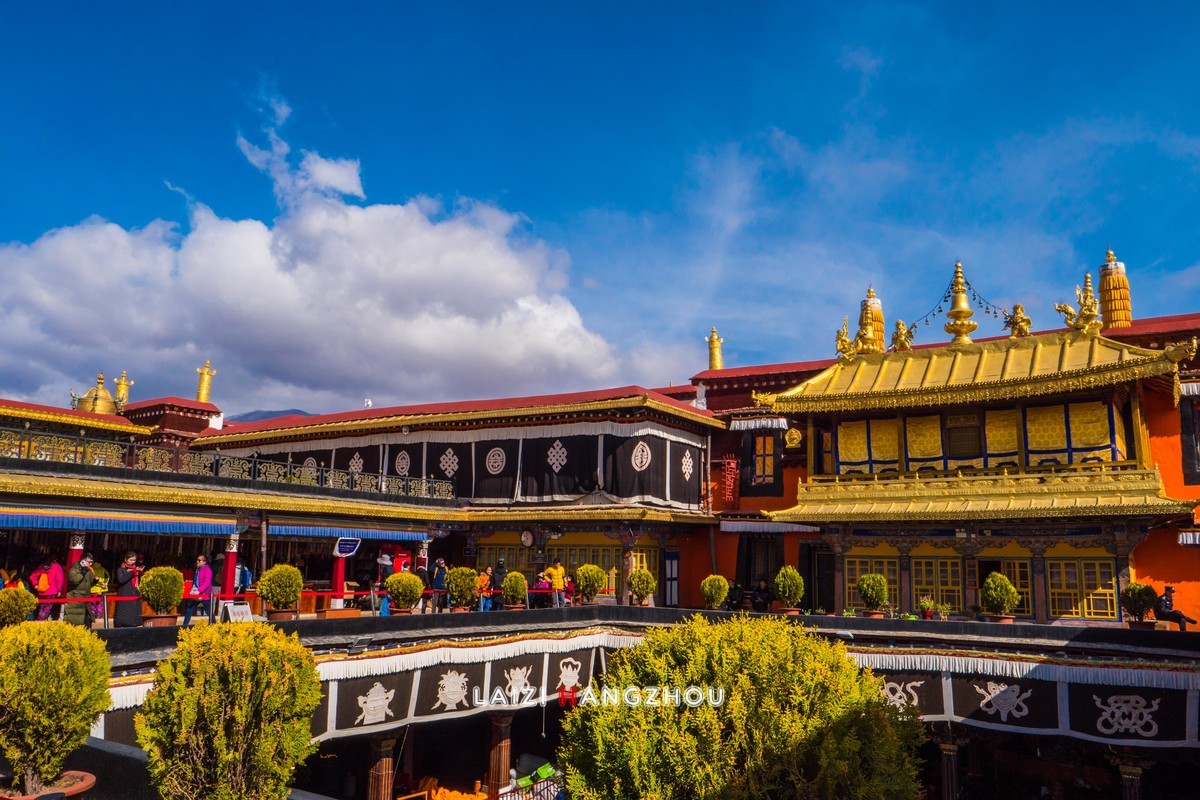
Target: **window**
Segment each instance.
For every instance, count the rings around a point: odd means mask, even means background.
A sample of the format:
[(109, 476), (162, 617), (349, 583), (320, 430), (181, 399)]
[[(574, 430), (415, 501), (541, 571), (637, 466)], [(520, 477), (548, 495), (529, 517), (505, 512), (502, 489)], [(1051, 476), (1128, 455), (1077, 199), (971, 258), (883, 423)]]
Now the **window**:
[(899, 607), (899, 558), (846, 557), (844, 573), (845, 579), (845, 608), (860, 608), (864, 606), (856, 588), (858, 577), (863, 574), (876, 573), (884, 575), (887, 580), (889, 589), (889, 602), (894, 609)]
[(1097, 619), (1117, 619), (1117, 610), (1115, 583), (1115, 565), (1111, 559), (1047, 559), (1047, 579), (1051, 616)]
[(773, 484), (775, 480), (775, 436), (769, 435), (754, 435), (754, 450), (752, 484), (757, 485)]
[(950, 458), (977, 458), (983, 455), (982, 434), (978, 414), (947, 415), (945, 436), (946, 456)]
[(952, 611), (959, 612), (963, 607), (963, 583), (962, 562), (961, 558), (913, 558), (911, 564), (913, 587), (913, 608), (916, 608), (916, 600), (923, 596), (930, 596), (936, 603), (949, 605)]

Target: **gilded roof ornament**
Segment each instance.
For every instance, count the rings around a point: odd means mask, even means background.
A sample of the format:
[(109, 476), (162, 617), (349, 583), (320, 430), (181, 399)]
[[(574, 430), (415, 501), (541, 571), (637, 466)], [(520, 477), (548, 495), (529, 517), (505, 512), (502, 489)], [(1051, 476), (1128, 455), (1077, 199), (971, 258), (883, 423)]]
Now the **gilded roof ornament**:
[(974, 313), (970, 306), (966, 290), (966, 284), (961, 261), (955, 263), (955, 271), (951, 286), (952, 299), (951, 308), (946, 315), (951, 320), (944, 325), (944, 330), (953, 336), (951, 343), (958, 345), (971, 343), (970, 335), (978, 328), (978, 324), (970, 320)]
[(1026, 314), (1023, 304), (1018, 303), (1013, 306), (1012, 312), (1002, 311), (1005, 319), (1003, 328), (1011, 331), (1010, 338), (1016, 339), (1030, 336), (1032, 321)]
[(1054, 305), (1055, 310), (1063, 315), (1066, 326), (1088, 335), (1092, 335), (1100, 331), (1103, 323), (1101, 319), (1098, 300), (1094, 292), (1090, 273), (1086, 273), (1083, 287), (1076, 286), (1076, 295), (1079, 306), (1078, 313), (1071, 305), (1062, 303)]
[(907, 351), (912, 349), (912, 343), (915, 336), (915, 327), (911, 328), (906, 325), (903, 320), (897, 319), (895, 328), (891, 338), (891, 351)]
[(128, 380), (127, 375), (127, 371), (123, 370), (119, 378), (114, 381), (116, 388), (115, 402), (120, 409), (128, 402), (129, 396), (129, 388), (134, 385), (134, 381)]
[(1177, 363), (1195, 358), (1197, 352), (1198, 342), (1197, 338), (1193, 337), (1190, 341), (1170, 343), (1165, 346), (1163, 351), (1165, 356), (1173, 363)]
[(210, 361), (206, 360), (203, 368), (198, 368), (197, 371), (199, 378), (196, 401), (205, 403), (210, 402), (211, 381), (212, 377), (216, 375), (216, 371), (210, 368)]
[(1113, 250), (1109, 249), (1106, 255), (1106, 262), (1099, 267), (1100, 276), (1099, 287), (1100, 304), (1104, 331), (1113, 328), (1128, 327), (1132, 325), (1132, 314), (1131, 291), (1124, 263), (1118, 261)]
[(72, 400), (71, 407), (77, 410), (95, 413), (112, 415), (118, 413), (118, 407), (112, 396), (105, 387), (105, 379), (103, 373), (98, 373), (96, 381), (96, 385), (82, 396), (77, 395), (74, 391), (71, 392)]
[(722, 346), (724, 339), (719, 337), (716, 328), (712, 326), (710, 336), (705, 339), (709, 348), (709, 370), (718, 370), (723, 369), (723, 361)]

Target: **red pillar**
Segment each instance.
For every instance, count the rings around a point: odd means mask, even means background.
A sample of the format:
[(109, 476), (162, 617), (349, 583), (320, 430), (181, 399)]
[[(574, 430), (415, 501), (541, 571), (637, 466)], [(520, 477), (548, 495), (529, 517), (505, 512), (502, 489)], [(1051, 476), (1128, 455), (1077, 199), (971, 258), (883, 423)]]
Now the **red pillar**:
[(345, 558), (340, 556), (334, 556), (333, 573), (331, 583), (331, 590), (333, 593), (329, 605), (330, 609), (343, 608), (343, 596), (345, 581)]
[(393, 753), (396, 741), (394, 738), (371, 739), (371, 764), (368, 779), (367, 800), (392, 800), (394, 765)]
[(219, 614), (219, 603), (232, 600), (236, 587), (237, 563), (239, 536), (235, 533), (230, 535), (226, 543), (221, 582), (221, 592), (223, 596), (218, 603), (218, 608), (214, 610), (214, 614)]
[(489, 769), (487, 781), (487, 793), (489, 798), (498, 798), (500, 791), (510, 784), (511, 750), (511, 725), (514, 714), (505, 712), (487, 712), (491, 725), (489, 756)]
[(86, 535), (81, 532), (73, 532), (70, 537), (65, 569), (67, 570), (82, 558), (84, 550)]

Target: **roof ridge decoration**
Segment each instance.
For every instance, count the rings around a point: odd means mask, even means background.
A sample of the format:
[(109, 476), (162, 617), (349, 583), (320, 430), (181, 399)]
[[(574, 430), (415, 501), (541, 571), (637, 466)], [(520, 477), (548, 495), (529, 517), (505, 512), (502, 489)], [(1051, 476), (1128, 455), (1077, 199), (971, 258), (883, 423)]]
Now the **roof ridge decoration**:
[(836, 332), (835, 345), (839, 359), (849, 359), (862, 354), (884, 353), (883, 339), (884, 338), (882, 304), (873, 289), (869, 286), (866, 298), (861, 302), (858, 330), (853, 340), (849, 339), (848, 316), (844, 317), (842, 327)]
[(951, 308), (947, 315), (950, 321), (944, 325), (944, 330), (953, 336), (951, 344), (956, 345), (962, 345), (971, 344), (970, 334), (978, 328), (978, 324), (970, 319), (974, 313), (970, 306), (966, 290), (966, 282), (961, 261), (956, 261), (954, 275), (951, 284), (951, 291), (952, 295)]
[(1063, 303), (1055, 304), (1054, 309), (1063, 315), (1066, 326), (1089, 336), (1097, 334), (1103, 326), (1099, 305), (1099, 301), (1094, 292), (1090, 272), (1085, 274), (1085, 279), (1083, 287), (1076, 286), (1076, 295), (1079, 306), (1078, 313), (1071, 305)]
[(1016, 338), (843, 358), (820, 373), (792, 388), (780, 393), (753, 393), (755, 403), (777, 413), (837, 412), (948, 406), (1053, 395), (1107, 386), (1155, 376), (1170, 376), (1178, 382), (1178, 362), (1195, 357), (1197, 341), (1168, 344), (1163, 350), (1150, 350), (1077, 329)]

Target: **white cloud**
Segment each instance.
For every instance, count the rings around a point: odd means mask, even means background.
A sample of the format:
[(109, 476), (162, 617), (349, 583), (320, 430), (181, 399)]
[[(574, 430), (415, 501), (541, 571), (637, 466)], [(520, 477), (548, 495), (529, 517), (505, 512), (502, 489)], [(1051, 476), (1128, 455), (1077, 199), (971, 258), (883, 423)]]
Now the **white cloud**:
[[(69, 388), (86, 389), (100, 368), (111, 378), (125, 368), (136, 382), (131, 399), (195, 392), (195, 370), (207, 357), (218, 371), (212, 398), (228, 412), (293, 407), (316, 411), (357, 408), (366, 396), (377, 405), (600, 388), (621, 381), (621, 356), (586, 324), (565, 296), (567, 256), (524, 233), (522, 218), (485, 203), (463, 201), (451, 210), (424, 196), (399, 204), (353, 204), (344, 198), (364, 198), (358, 162), (306, 152), (294, 166), (290, 146), (272, 127), (262, 148), (239, 136), (238, 145), (250, 163), (271, 177), (283, 214), (272, 222), (227, 219), (201, 203), (192, 204), (189, 230), (182, 235), (167, 221), (132, 230), (98, 219), (48, 232), (31, 244), (0, 245), (0, 332), (8, 345), (0, 359), (0, 395), (63, 405)], [(273, 107), (277, 123), (290, 112), (281, 102)]]

